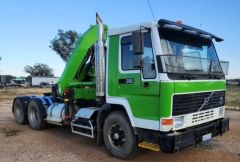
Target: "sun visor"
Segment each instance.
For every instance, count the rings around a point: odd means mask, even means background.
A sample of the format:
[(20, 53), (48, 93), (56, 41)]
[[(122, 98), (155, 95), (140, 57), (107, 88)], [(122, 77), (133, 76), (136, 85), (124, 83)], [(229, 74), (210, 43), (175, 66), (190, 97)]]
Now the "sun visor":
[(215, 39), (216, 42), (220, 42), (224, 40), (223, 39), (212, 34), (207, 32), (190, 26), (175, 22), (169, 20), (161, 19), (158, 22), (158, 23), (160, 27), (161, 28), (170, 29), (178, 31), (183, 32), (194, 35), (204, 38), (209, 39)]

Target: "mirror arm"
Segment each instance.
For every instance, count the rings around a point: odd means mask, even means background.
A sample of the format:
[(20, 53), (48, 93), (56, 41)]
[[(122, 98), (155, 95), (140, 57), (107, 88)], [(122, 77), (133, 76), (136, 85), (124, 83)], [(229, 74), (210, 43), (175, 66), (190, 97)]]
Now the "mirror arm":
[(142, 76), (144, 75), (143, 72), (143, 62), (142, 55), (140, 55), (140, 84), (143, 88), (144, 84), (143, 86)]
[(150, 29), (150, 28), (144, 26), (140, 26), (140, 30), (141, 32), (142, 28), (148, 31), (149, 33)]
[[(144, 68), (143, 65), (144, 60), (143, 62), (142, 56), (144, 53), (141, 55), (140, 56), (140, 84), (143, 88), (144, 85), (142, 79), (142, 75), (144, 78), (143, 74), (144, 76), (143, 69)], [(146, 29), (149, 33), (150, 28), (148, 28), (144, 26), (140, 26), (140, 31), (142, 40), (141, 38), (141, 46), (143, 47), (141, 47), (143, 51), (144, 47), (143, 41), (144, 37), (143, 34), (142, 29)]]
[[(143, 67), (144, 68), (143, 66), (144, 62), (142, 56), (144, 53), (140, 55), (140, 85), (143, 87), (147, 87), (143, 84), (142, 77), (142, 75), (144, 79)], [(144, 42), (143, 44), (144, 34), (143, 36), (144, 32), (143, 34), (142, 29), (146, 29), (149, 33), (150, 30), (151, 29), (144, 26), (140, 26), (140, 29), (141, 39), (142, 37), (141, 42), (141, 47), (143, 52), (144, 50)]]

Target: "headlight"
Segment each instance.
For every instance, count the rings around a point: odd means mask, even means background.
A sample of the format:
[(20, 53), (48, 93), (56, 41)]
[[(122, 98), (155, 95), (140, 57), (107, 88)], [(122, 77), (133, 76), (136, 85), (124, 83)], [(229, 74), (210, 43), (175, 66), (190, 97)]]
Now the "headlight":
[(184, 124), (184, 116), (177, 116), (179, 117), (174, 117), (174, 128), (176, 129), (182, 127)]

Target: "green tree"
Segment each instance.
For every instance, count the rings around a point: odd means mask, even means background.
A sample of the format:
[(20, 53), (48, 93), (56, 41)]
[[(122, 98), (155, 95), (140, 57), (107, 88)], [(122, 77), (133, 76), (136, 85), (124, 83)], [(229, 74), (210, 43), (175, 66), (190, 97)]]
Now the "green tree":
[(76, 42), (79, 36), (79, 35), (76, 31), (72, 30), (65, 31), (63, 30), (58, 30), (58, 32), (57, 36), (55, 36), (53, 40), (50, 41), (50, 45), (49, 47), (53, 50), (66, 62), (67, 62), (70, 56), (72, 51), (74, 48)]
[(53, 69), (48, 66), (48, 65), (40, 63), (35, 63), (37, 64), (33, 64), (35, 65), (33, 66), (28, 65), (24, 67), (24, 70), (25, 72), (30, 74), (30, 76), (54, 76), (53, 73)]

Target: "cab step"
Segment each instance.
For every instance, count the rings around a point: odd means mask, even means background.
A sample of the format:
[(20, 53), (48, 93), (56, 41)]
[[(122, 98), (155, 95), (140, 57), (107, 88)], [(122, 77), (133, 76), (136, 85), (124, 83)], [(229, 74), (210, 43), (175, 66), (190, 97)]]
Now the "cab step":
[(92, 138), (94, 138), (94, 128), (91, 120), (84, 120), (80, 118), (75, 118), (71, 123), (72, 134), (73, 133), (81, 135)]
[(71, 121), (71, 125), (72, 133), (73, 133), (81, 135), (92, 138), (94, 138), (94, 130), (96, 126), (94, 124), (93, 120), (90, 118), (92, 117), (94, 113), (98, 111), (98, 108), (94, 107), (85, 107), (87, 108), (82, 108), (76, 113), (72, 122)]
[(139, 147), (152, 150), (155, 151), (160, 151), (160, 146), (157, 144), (152, 143), (148, 142), (142, 142), (138, 144)]

